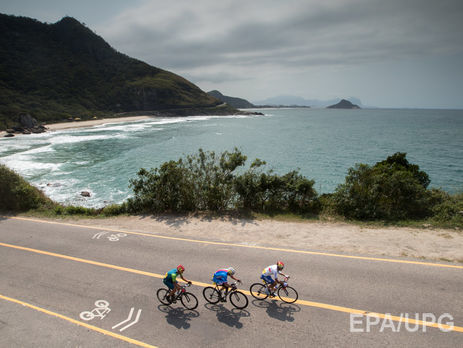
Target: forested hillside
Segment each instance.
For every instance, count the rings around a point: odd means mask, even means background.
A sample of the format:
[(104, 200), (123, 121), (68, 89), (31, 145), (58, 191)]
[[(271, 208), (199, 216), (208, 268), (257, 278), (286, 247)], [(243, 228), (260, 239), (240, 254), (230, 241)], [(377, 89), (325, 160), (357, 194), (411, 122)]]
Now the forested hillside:
[(45, 24), (33, 19), (0, 14), (0, 130), (13, 125), (21, 114), (28, 113), (39, 121), (58, 121), (72, 117), (86, 119), (96, 116), (110, 116), (115, 113), (173, 109), (214, 107), (221, 102), (205, 93), (196, 86), (182, 77), (132, 58), (118, 52), (86, 26), (71, 17), (66, 17), (54, 24)]

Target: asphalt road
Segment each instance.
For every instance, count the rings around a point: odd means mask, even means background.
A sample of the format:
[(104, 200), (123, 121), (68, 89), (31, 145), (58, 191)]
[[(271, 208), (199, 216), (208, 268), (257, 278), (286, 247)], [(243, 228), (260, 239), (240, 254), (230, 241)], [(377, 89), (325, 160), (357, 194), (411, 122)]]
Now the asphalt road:
[[(408, 259), (356, 258), (349, 255), (335, 255), (300, 249), (295, 245), (293, 250), (279, 250), (242, 245), (226, 244), (216, 240), (200, 241), (143, 233), (138, 233), (135, 225), (132, 231), (103, 230), (60, 223), (52, 223), (12, 218), (0, 218), (0, 347), (122, 347), (134, 345), (168, 347), (236, 347), (326, 346), (333, 347), (395, 346), (414, 347), (463, 347), (463, 266), (459, 264), (434, 263)], [(240, 287), (246, 291), (252, 283), (257, 282), (263, 268), (281, 259), (286, 263), (285, 273), (291, 274), (290, 285), (299, 291), (299, 300), (291, 305), (275, 299), (260, 301), (249, 298), (249, 306), (243, 310), (234, 309), (230, 303), (207, 304), (202, 295), (203, 287), (211, 283), (212, 273), (220, 267), (233, 266), (244, 283)], [(186, 268), (185, 277), (195, 282), (189, 290), (198, 297), (199, 305), (196, 310), (188, 311), (179, 303), (169, 306), (161, 305), (155, 295), (157, 289), (163, 286), (161, 277), (181, 262)], [(404, 317), (419, 320), (405, 322)], [(439, 320), (445, 327), (436, 327)]]

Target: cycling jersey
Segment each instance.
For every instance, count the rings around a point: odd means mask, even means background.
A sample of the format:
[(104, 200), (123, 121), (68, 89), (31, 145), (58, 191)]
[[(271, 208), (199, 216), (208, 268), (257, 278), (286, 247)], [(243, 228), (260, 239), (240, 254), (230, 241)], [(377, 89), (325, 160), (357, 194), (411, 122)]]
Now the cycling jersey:
[(266, 277), (271, 276), (273, 276), (276, 280), (279, 272), (276, 264), (267, 267), (263, 270), (262, 275)]
[(227, 282), (228, 274), (228, 270), (226, 269), (220, 269), (214, 273), (213, 278), (213, 282), (214, 282), (218, 285), (222, 285), (222, 284)]
[(174, 287), (174, 283), (176, 283), (176, 277), (178, 276), (178, 272), (176, 268), (174, 268), (166, 273), (164, 279), (163, 278), (163, 282), (169, 289), (173, 289)]
[(178, 272), (176, 268), (173, 269), (169, 271), (165, 274), (165, 278), (167, 278), (173, 282), (176, 282), (176, 277), (178, 276)]

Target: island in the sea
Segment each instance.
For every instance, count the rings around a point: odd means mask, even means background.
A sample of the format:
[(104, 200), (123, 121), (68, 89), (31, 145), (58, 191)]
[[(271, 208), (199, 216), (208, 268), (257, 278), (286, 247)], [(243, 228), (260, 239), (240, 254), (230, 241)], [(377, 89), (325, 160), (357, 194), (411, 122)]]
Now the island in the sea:
[(354, 104), (347, 100), (343, 99), (338, 103), (333, 105), (331, 105), (326, 108), (335, 109), (360, 109), (360, 107), (358, 105)]

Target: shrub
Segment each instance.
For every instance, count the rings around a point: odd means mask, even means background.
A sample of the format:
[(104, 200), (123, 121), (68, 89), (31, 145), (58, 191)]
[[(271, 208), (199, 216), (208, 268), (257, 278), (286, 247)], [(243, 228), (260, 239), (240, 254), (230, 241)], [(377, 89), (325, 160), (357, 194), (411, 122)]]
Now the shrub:
[(433, 205), (432, 210), (432, 220), (439, 223), (449, 223), (453, 225), (463, 225), (463, 193), (452, 195), (447, 194), (447, 193), (440, 190), (433, 190), (433, 196), (438, 197)]
[(50, 206), (54, 203), (49, 199), (38, 189), (31, 185), (15, 172), (9, 169), (5, 165), (0, 165), (0, 210), (7, 211), (26, 211), (32, 209), (36, 209), (45, 206)]
[(306, 178), (299, 174), (298, 171), (292, 171), (282, 176), (274, 174), (270, 171), (266, 173), (258, 173), (254, 170), (266, 162), (258, 162), (257, 166), (255, 161), (249, 170), (235, 179), (235, 186), (238, 196), (238, 206), (242, 208), (260, 212), (283, 211), (288, 211), (302, 213), (318, 211), (319, 205), (317, 198), (317, 194), (313, 187), (314, 181)]
[(225, 152), (218, 156), (213, 152), (205, 152), (200, 148), (198, 155), (188, 156), (183, 160), (165, 162), (161, 167), (149, 170), (141, 169), (138, 173), (138, 179), (131, 180), (130, 185), (134, 192), (134, 197), (128, 200), (129, 210), (133, 212), (163, 212), (167, 211), (176, 212), (202, 210), (219, 211), (227, 209), (236, 197), (233, 189), (234, 170), (245, 163), (246, 157), (237, 149), (232, 152)]
[(161, 167), (149, 170), (141, 169), (138, 173), (138, 178), (131, 181), (131, 187), (134, 192), (134, 197), (128, 200), (128, 209), (132, 212), (154, 212), (211, 211), (218, 212), (233, 208), (242, 208), (260, 212), (277, 210), (281, 211), (308, 212), (318, 209), (317, 194), (313, 187), (314, 182), (300, 175), (296, 170), (281, 176), (275, 174), (271, 171), (265, 173), (260, 169), (266, 163), (258, 159), (253, 162), (248, 170), (244, 171), (240, 175), (236, 174), (237, 169), (245, 164), (247, 157), (235, 148), (233, 152), (226, 151), (219, 155), (214, 152), (204, 152), (201, 148), (196, 156), (188, 156), (183, 160), (165, 162)]
[(349, 218), (362, 219), (386, 219), (393, 220), (411, 218), (419, 218), (429, 216), (431, 212), (432, 197), (431, 192), (426, 189), (430, 181), (428, 175), (419, 169), (417, 165), (410, 164), (406, 159), (406, 153), (397, 153), (371, 167), (364, 164), (357, 164), (354, 168), (350, 168), (344, 184), (339, 185), (332, 196), (333, 205), (336, 212)]

